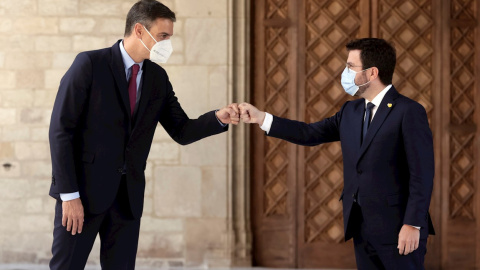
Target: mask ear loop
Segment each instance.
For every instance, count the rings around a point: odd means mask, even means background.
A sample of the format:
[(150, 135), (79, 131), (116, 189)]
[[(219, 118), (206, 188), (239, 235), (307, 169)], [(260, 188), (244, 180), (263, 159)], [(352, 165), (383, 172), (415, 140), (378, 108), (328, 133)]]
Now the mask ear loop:
[[(154, 41), (157, 43), (158, 43), (156, 40), (151, 34), (145, 27), (145, 26), (142, 25), (143, 27)], [(143, 39), (139, 39), (145, 48), (150, 52), (152, 51), (146, 46), (142, 40)]]

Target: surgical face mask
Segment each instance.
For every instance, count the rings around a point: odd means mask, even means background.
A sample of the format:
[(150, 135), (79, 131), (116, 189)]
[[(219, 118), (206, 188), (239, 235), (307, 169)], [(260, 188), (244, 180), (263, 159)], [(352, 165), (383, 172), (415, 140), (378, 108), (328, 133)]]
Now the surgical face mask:
[(170, 39), (163, 40), (158, 42), (155, 39), (147, 29), (143, 26), (152, 39), (156, 42), (152, 49), (148, 49), (148, 48), (141, 39), (139, 39), (146, 49), (150, 51), (150, 60), (158, 64), (161, 63), (166, 63), (171, 54), (172, 54), (173, 50), (172, 44)]
[(364, 86), (372, 81), (369, 81), (365, 83), (360, 85), (356, 85), (355, 82), (355, 78), (357, 73), (363, 72), (369, 69), (371, 69), (370, 68), (357, 72), (351, 69), (347, 66), (346, 67), (341, 76), (341, 83), (346, 93), (351, 94), (349, 95), (354, 96), (358, 90), (360, 86)]

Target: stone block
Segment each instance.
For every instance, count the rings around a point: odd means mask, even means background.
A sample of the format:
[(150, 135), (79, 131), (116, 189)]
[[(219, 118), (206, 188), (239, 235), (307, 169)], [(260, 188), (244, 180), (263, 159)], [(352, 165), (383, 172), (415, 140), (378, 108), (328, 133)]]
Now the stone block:
[(227, 193), (229, 192), (227, 189), (227, 182), (228, 180), (226, 167), (211, 167), (203, 168), (202, 173), (202, 217), (210, 217), (227, 218), (227, 206), (229, 203), (227, 200)]
[(181, 147), (180, 149), (181, 165), (188, 165), (203, 166), (207, 165), (212, 166), (227, 166), (227, 133), (225, 132), (220, 134), (209, 137), (197, 142)]
[(161, 141), (173, 141), (173, 140), (161, 125), (157, 125), (157, 127), (154, 136), (153, 140), (154, 142)]
[[(47, 213), (53, 212), (54, 208), (54, 201), (50, 196), (46, 196), (50, 188), (51, 182), (51, 173), (49, 177), (41, 178), (39, 178), (32, 180), (30, 184), (30, 188), (27, 193), (29, 197), (39, 197), (46, 201), (49, 206)], [(50, 172), (51, 170), (51, 165), (50, 167)], [(51, 208), (50, 206), (51, 203)]]
[(64, 18), (61, 18), (59, 24), (60, 22), (60, 32), (68, 34), (75, 33), (91, 33), (96, 25), (96, 21), (94, 18), (86, 17), (68, 17)]
[(185, 58), (183, 53), (182, 52), (174, 51), (168, 60), (168, 63), (164, 64), (161, 66), (168, 69), (168, 67), (173, 66), (184, 65), (185, 63)]
[(52, 173), (52, 169), (50, 161), (24, 161), (22, 164), (22, 175), (29, 177), (44, 178), (51, 177)]
[(227, 39), (228, 35), (227, 26), (228, 24), (226, 19), (187, 19), (185, 23), (185, 47), (186, 63), (192, 65), (196, 64), (213, 65), (227, 65), (228, 49)]
[(206, 18), (217, 17), (226, 18), (228, 10), (228, 0), (204, 0), (200, 1), (196, 0), (177, 0), (176, 3), (177, 17), (189, 17)]
[[(0, 179), (4, 178), (5, 179), (11, 179), (8, 181), (14, 181), (13, 179), (21, 176), (21, 165), (20, 163), (16, 161), (12, 161), (12, 157), (8, 159), (0, 159)], [(6, 182), (9, 183), (11, 182)]]
[(3, 83), (0, 83), (0, 89), (11, 89), (15, 88), (16, 84), (16, 73), (13, 71), (0, 70), (0, 81)]
[(43, 52), (41, 51), (52, 52), (71, 51), (72, 49), (72, 41), (71, 37), (65, 36), (37, 36), (35, 39), (35, 50), (38, 51)]
[(39, 6), (38, 5), (39, 13), (40, 15), (55, 16), (59, 16), (76, 15), (78, 12), (78, 1), (52, 0), (38, 0)]
[[(209, 105), (213, 108), (217, 108), (219, 109), (223, 107), (228, 105), (227, 95), (229, 90), (228, 87), (228, 70), (226, 66), (218, 66), (214, 67), (210, 70), (209, 77)], [(236, 102), (243, 102), (241, 101), (233, 101)]]
[(9, 127), (4, 127), (2, 130), (2, 135), (1, 140), (9, 142), (16, 141), (24, 141), (30, 139), (30, 131), (29, 127), (23, 126), (7, 126)]
[(4, 160), (13, 159), (14, 155), (14, 148), (12, 143), (8, 142), (2, 142), (4, 143), (0, 143), (0, 160)]
[(201, 214), (201, 170), (195, 167), (159, 166), (155, 168), (154, 175), (155, 182), (154, 185), (154, 212), (159, 217), (199, 217)]
[(189, 117), (195, 119), (206, 112), (215, 109), (208, 106), (208, 67), (202, 66), (172, 66), (167, 68), (168, 75), (174, 91), (182, 107)]
[[(57, 92), (56, 90), (35, 90), (33, 94), (34, 98), (33, 102), (33, 106), (37, 108), (43, 108), (41, 107), (48, 108), (53, 108), (53, 107)], [(50, 75), (51, 73), (47, 74)], [(47, 78), (50, 79), (50, 78), (51, 77)], [(54, 79), (57, 80), (59, 79)], [(58, 89), (58, 84), (57, 87)]]
[(32, 90), (8, 90), (4, 91), (1, 91), (0, 94), (2, 96), (1, 101), (1, 105), (6, 108), (9, 107), (17, 108), (26, 107), (31, 107), (33, 104), (34, 95)]
[(11, 215), (13, 213), (20, 213), (24, 211), (25, 209), (25, 201), (23, 200), (19, 200), (3, 199), (2, 197), (2, 203), (0, 203), (0, 213), (3, 216), (7, 215)]
[(57, 90), (59, 86), (61, 78), (63, 77), (66, 71), (67, 70), (61, 69), (54, 69), (52, 70), (45, 70), (45, 80), (44, 78), (45, 84), (45, 88), (49, 89), (53, 89)]
[(158, 233), (166, 233), (164, 234), (173, 233), (182, 233), (184, 229), (183, 220), (181, 219), (162, 218), (158, 218), (147, 216), (142, 217), (141, 232)]
[(30, 137), (32, 141), (39, 141), (48, 142), (49, 138), (48, 139), (49, 128), (47, 127), (33, 127), (35, 128), (31, 128), (31, 137)]
[(97, 36), (77, 35), (73, 37), (73, 50), (76, 51), (85, 51), (92, 50), (101, 49), (106, 47), (106, 40), (104, 36)]
[(18, 160), (36, 160), (49, 159), (50, 155), (50, 151), (48, 142), (16, 142), (15, 145), (15, 155)]
[[(226, 250), (228, 245), (227, 238), (227, 224), (225, 219), (218, 219), (192, 218), (185, 221), (186, 230), (186, 253), (185, 258), (188, 263), (188, 266), (208, 265), (208, 260), (211, 253), (222, 249)], [(226, 253), (224, 256), (228, 256)]]
[(33, 17), (31, 16), (27, 19), (21, 17), (17, 18), (14, 23), (15, 29), (19, 33), (30, 35), (37, 34), (49, 34), (49, 35), (58, 33), (58, 18), (52, 17)]
[(22, 109), (21, 111), (21, 115), (20, 117), (21, 123), (30, 124), (41, 124), (48, 125), (50, 121), (51, 111), (51, 109), (32, 108), (28, 108), (26, 109)]
[(143, 215), (142, 220), (142, 224), (143, 226), (143, 222), (144, 218), (148, 215), (151, 215), (153, 212), (153, 201), (152, 197), (149, 197), (145, 196), (144, 199)]
[(25, 210), (23, 210), (27, 213), (31, 213), (36, 214), (34, 213), (39, 213), (43, 212), (43, 201), (41, 197), (36, 197), (38, 198), (30, 198), (26, 199), (25, 206)]
[(16, 87), (18, 88), (22, 88), (26, 89), (31, 88), (43, 88), (44, 84), (45, 75), (43, 70), (32, 69), (30, 70), (20, 70), (16, 71), (17, 75), (16, 76)]
[(37, 11), (37, 1), (35, 0), (16, 0), (14, 1), (0, 1), (0, 14), (7, 14), (12, 16), (14, 15), (27, 16), (31, 16), (31, 15), (36, 13)]
[(7, 33), (11, 31), (12, 29), (13, 23), (12, 19), (8, 18), (0, 18), (0, 33)]
[(139, 246), (137, 254), (138, 257), (159, 258), (179, 258), (183, 257), (184, 249), (184, 237), (182, 233), (157, 234), (145, 233), (140, 234), (139, 242)]
[(4, 125), (11, 125), (16, 123), (16, 109), (10, 108), (6, 109), (4, 108), (0, 108), (0, 123), (2, 123)]
[(37, 69), (42, 69), (51, 68), (52, 64), (52, 54), (47, 52), (48, 53), (42, 52), (12, 52), (5, 56), (5, 67), (9, 69), (22, 69), (26, 70)]
[(4, 52), (0, 52), (0, 68), (4, 68), (5, 66), (5, 54)]
[(21, 35), (17, 34), (15, 35), (9, 35), (1, 36), (0, 39), (0, 51), (17, 52), (24, 52), (33, 51), (35, 46), (35, 44), (32, 40), (32, 36), (30, 35), (23, 34)]
[[(1, 177), (0, 179), (0, 183), (2, 187), (0, 190), (0, 197), (3, 199), (13, 199), (17, 200), (26, 198), (25, 197), (25, 188), (29, 186), (30, 182), (29, 180), (21, 179), (15, 179), (11, 178)], [(5, 168), (2, 166), (0, 166), (0, 171), (1, 171)], [(0, 164), (4, 164), (3, 162)]]
[(74, 60), (77, 55), (77, 53), (67, 52), (56, 52), (53, 54), (52, 67), (56, 69), (62, 69), (65, 71), (71, 66)]
[[(116, 0), (79, 0), (79, 11), (81, 15), (90, 15), (113, 16), (117, 16), (122, 15), (126, 16), (127, 13), (121, 12), (123, 11), (122, 7), (124, 2)], [(130, 7), (135, 3), (130, 1)]]
[(24, 232), (50, 232), (52, 229), (52, 221), (49, 216), (38, 214), (37, 215), (31, 214), (27, 214), (29, 215), (24, 215), (20, 216), (19, 221), (19, 231)]
[(155, 161), (156, 164), (162, 163), (169, 164), (178, 163), (179, 157), (179, 145), (174, 142), (154, 142), (151, 147), (149, 155), (149, 160)]
[(151, 163), (147, 162), (146, 168), (145, 171), (145, 175), (147, 183), (147, 188), (150, 188), (150, 190), (146, 190), (145, 193), (146, 195), (149, 191), (150, 192), (149, 194), (153, 193), (153, 171), (154, 165)]
[(173, 48), (173, 54), (178, 53), (176, 52), (181, 53), (184, 51), (184, 39), (182, 36), (176, 35), (174, 34), (171, 38), (171, 40)]
[(117, 37), (122, 37), (124, 33), (125, 29), (125, 18), (106, 18), (98, 21), (98, 25), (95, 29), (97, 33), (97, 31), (101, 33), (108, 34), (113, 34), (119, 36)]

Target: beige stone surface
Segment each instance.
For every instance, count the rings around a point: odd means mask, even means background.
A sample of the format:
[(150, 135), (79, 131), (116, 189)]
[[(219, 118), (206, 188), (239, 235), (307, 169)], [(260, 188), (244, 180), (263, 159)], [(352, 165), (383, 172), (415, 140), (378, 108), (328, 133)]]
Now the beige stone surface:
[(186, 17), (207, 18), (214, 17), (223, 18), (227, 17), (227, 6), (228, 0), (204, 0), (200, 1), (196, 0), (176, 0), (176, 7), (178, 11), (177, 14), (178, 17)]
[(105, 37), (103, 36), (78, 35), (73, 36), (73, 50), (78, 52), (82, 51), (95, 50), (101, 48), (103, 48), (107, 46)]
[(59, 22), (60, 32), (63, 33), (67, 34), (78, 33), (89, 33), (93, 31), (95, 26), (96, 26), (96, 20), (95, 18), (75, 17), (68, 17), (64, 18), (61, 18)]
[(0, 103), (1, 106), (6, 108), (13, 107), (15, 108), (20, 107), (29, 107), (33, 105), (34, 98), (33, 91), (34, 90), (22, 90), (18, 89), (20, 90), (9, 90), (1, 91), (0, 94), (2, 97)]
[(1, 140), (8, 142), (17, 141), (27, 141), (30, 137), (30, 128), (22, 125), (23, 126), (15, 126), (3, 127), (0, 139)]
[[(186, 58), (187, 64), (194, 64), (223, 65), (227, 64), (227, 25), (224, 19), (215, 18), (209, 19), (201, 19), (186, 19), (185, 26), (185, 38)], [(211, 30), (215, 28), (215, 32)]]
[(15, 124), (16, 122), (16, 117), (17, 113), (16, 109), (8, 108), (0, 108), (0, 123), (2, 123), (2, 125), (8, 125)]
[(224, 133), (206, 138), (201, 141), (180, 148), (181, 163), (187, 165), (191, 165), (202, 166), (206, 165), (213, 166), (227, 166), (227, 135), (224, 131)]
[(206, 167), (202, 169), (202, 216), (206, 217), (227, 218), (227, 196), (229, 193), (227, 189), (227, 171), (225, 168), (218, 166), (212, 167)]
[(19, 89), (36, 88), (42, 88), (44, 85), (45, 75), (44, 71), (40, 69), (36, 70), (30, 69), (32, 70), (20, 70), (16, 72), (16, 87), (21, 88)]
[(69, 1), (61, 0), (38, 0), (38, 9), (40, 15), (52, 16), (57, 16), (76, 15), (78, 12), (78, 1), (74, 1), (70, 0)]
[(48, 52), (13, 52), (6, 55), (5, 60), (5, 65), (8, 69), (12, 70), (37, 69), (42, 70), (40, 69), (50, 68), (52, 65), (52, 53)]
[(15, 87), (16, 81), (16, 73), (13, 71), (0, 70), (0, 81), (2, 82), (0, 85), (0, 89), (11, 89)]
[(26, 19), (23, 17), (17, 17), (14, 23), (15, 27), (15, 31), (18, 31), (18, 33), (31, 35), (34, 34), (53, 34), (58, 33), (58, 19), (53, 17), (29, 17)]
[(20, 15), (20, 16), (36, 14), (37, 10), (37, 1), (35, 0), (16, 0), (12, 1), (0, 1), (0, 14), (2, 14), (6, 15), (7, 14), (11, 16), (16, 16)]
[(154, 175), (155, 182), (154, 185), (154, 211), (157, 216), (162, 217), (201, 217), (201, 170), (197, 167), (175, 166), (159, 166), (155, 168)]

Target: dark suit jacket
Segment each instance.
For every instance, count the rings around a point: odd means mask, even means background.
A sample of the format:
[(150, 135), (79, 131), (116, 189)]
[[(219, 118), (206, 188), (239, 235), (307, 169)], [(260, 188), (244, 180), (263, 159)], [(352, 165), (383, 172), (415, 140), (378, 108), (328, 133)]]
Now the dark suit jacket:
[(421, 226), (421, 239), (435, 233), (428, 212), (433, 187), (434, 167), (433, 144), (432, 135), (425, 110), (420, 104), (400, 94), (392, 87), (384, 97), (371, 123), (363, 144), (361, 140), (362, 126), (365, 108), (365, 99), (360, 99), (345, 103), (339, 112), (333, 116), (322, 121), (310, 124), (275, 117), (268, 135), (302, 145), (311, 146), (340, 140), (342, 148), (344, 171), (344, 189), (340, 199), (343, 199), (343, 205), (345, 240), (351, 239), (354, 229), (354, 222), (349, 222), (353, 201), (357, 193), (361, 205), (367, 235), (384, 243), (397, 243), (399, 230), (403, 224)]
[(122, 174), (126, 172), (126, 179), (130, 204), (133, 215), (138, 218), (142, 215), (145, 183), (144, 169), (158, 121), (176, 142), (184, 145), (227, 130), (219, 124), (214, 111), (205, 114), (194, 120), (189, 119), (177, 100), (165, 70), (149, 60), (144, 61), (143, 69), (141, 97), (133, 120), (130, 115), (127, 80), (118, 41), (110, 48), (80, 53), (62, 79), (53, 109), (49, 133), (53, 173), (50, 195), (58, 199), (60, 193), (69, 193), (79, 191), (86, 212), (97, 214), (106, 210), (112, 203), (117, 193)]

